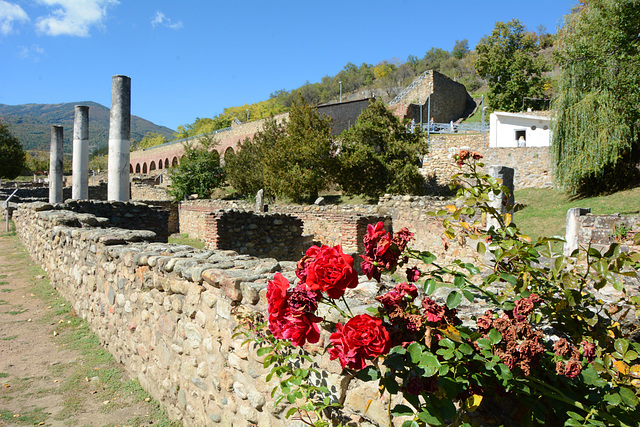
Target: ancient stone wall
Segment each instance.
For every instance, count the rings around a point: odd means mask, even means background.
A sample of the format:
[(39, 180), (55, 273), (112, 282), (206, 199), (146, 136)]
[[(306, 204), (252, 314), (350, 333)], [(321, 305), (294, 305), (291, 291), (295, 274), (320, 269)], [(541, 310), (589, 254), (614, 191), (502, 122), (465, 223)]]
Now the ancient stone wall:
[(601, 215), (586, 214), (577, 217), (577, 243), (579, 247), (586, 247), (590, 245), (600, 250), (604, 249), (613, 243), (621, 243), (627, 245), (632, 243), (631, 239), (635, 233), (640, 232), (640, 216), (623, 216), (619, 214)]
[[(219, 425), (228, 426), (291, 426), (300, 424), (284, 418), (288, 408), (283, 404), (275, 405), (271, 394), (276, 378), (266, 382), (267, 373), (254, 347), (241, 345), (245, 337), (233, 338), (237, 313), (266, 313), (266, 284), (278, 270), (291, 281), (295, 280), (295, 263), (266, 258), (258, 259), (231, 251), (197, 250), (186, 246), (149, 242), (157, 238), (152, 231), (127, 230), (116, 228), (94, 228), (91, 224), (104, 222), (95, 216), (54, 209), (44, 203), (20, 205), (14, 216), (17, 232), (33, 257), (46, 271), (53, 284), (72, 305), (76, 313), (89, 323), (104, 345), (168, 411), (172, 418), (179, 419), (187, 426)], [(325, 383), (331, 391), (331, 398), (345, 403), (344, 414), (353, 425), (373, 427), (387, 425), (387, 399), (379, 397), (376, 383), (364, 383), (342, 375), (339, 364), (318, 352), (328, 340), (329, 332), (323, 329), (320, 344), (308, 347)], [(348, 290), (346, 298), (355, 314), (361, 314), (378, 293), (378, 285), (364, 279), (356, 290)], [(324, 309), (317, 314), (334, 320), (335, 312)]]
[(515, 169), (514, 184), (516, 190), (524, 188), (551, 188), (553, 184), (548, 151), (548, 147), (488, 148), (488, 131), (484, 141), (482, 134), (472, 135), (432, 135), (428, 154), (424, 157), (421, 172), (427, 179), (433, 189), (447, 186), (452, 175), (460, 171), (451, 158), (461, 149), (467, 149), (479, 152), (485, 157), (481, 160), (486, 166), (493, 165), (504, 165)]
[(264, 258), (275, 258), (279, 260), (296, 261), (300, 259), (311, 240), (302, 238), (302, 221), (295, 217), (283, 214), (270, 214), (249, 212), (232, 209), (206, 213), (204, 218), (205, 232), (204, 239), (211, 249), (233, 250), (241, 254), (248, 254)]
[[(331, 205), (326, 206), (268, 205), (269, 212), (287, 215), (302, 221), (303, 228), (302, 234), (309, 237), (312, 242), (331, 246), (342, 245), (344, 251), (350, 253), (362, 251), (362, 238), (366, 232), (367, 224), (385, 220), (390, 225), (387, 217), (379, 214), (377, 205), (343, 205), (339, 206)], [(255, 207), (243, 201), (207, 200), (184, 201), (180, 205), (180, 232), (205, 241), (210, 244), (214, 235), (209, 233), (205, 218), (219, 210), (236, 209), (249, 212), (255, 211)]]

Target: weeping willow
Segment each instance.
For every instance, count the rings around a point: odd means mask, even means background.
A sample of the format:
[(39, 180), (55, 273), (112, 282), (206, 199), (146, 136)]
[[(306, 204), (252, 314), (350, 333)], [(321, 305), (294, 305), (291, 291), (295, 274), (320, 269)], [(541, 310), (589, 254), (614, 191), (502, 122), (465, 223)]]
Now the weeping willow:
[(556, 58), (561, 67), (554, 104), (553, 138), (551, 150), (554, 173), (557, 183), (573, 194), (594, 194), (619, 189), (636, 180), (638, 176), (640, 117), (640, 0), (589, 0), (566, 19), (565, 25), (560, 32)]

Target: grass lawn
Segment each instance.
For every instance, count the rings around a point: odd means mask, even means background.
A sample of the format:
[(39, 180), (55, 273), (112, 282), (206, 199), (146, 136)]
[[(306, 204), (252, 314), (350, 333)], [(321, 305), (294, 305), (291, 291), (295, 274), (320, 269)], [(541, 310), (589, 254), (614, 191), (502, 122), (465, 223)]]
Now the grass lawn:
[(588, 198), (576, 199), (566, 195), (563, 191), (548, 189), (524, 189), (515, 191), (515, 201), (525, 205), (524, 209), (514, 214), (514, 220), (522, 230), (533, 239), (542, 236), (551, 236), (555, 235), (564, 237), (565, 233), (566, 212), (570, 208), (578, 207), (585, 208), (591, 208), (591, 213), (599, 215), (617, 213), (624, 215), (637, 215), (640, 208), (640, 186), (632, 189), (623, 191), (609, 195)]

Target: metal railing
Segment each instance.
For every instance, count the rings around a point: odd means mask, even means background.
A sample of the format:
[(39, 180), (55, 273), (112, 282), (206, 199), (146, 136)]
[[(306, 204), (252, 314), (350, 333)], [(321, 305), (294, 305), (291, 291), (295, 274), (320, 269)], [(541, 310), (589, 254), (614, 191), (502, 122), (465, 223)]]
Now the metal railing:
[(442, 134), (481, 133), (488, 130), (488, 126), (480, 122), (476, 123), (429, 123), (424, 123), (422, 126), (423, 132), (427, 132), (431, 134)]
[(19, 189), (20, 188), (16, 188), (13, 192), (5, 201), (2, 206), (3, 208), (6, 204), (6, 231), (8, 234), (9, 230), (9, 205), (8, 203), (12, 197), (16, 194)]

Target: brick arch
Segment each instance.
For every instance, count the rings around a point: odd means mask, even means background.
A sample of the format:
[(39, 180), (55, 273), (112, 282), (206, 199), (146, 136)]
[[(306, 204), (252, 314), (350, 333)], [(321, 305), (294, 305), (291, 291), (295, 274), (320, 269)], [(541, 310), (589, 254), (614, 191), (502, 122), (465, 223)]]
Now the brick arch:
[(141, 172), (140, 163), (138, 163), (136, 164), (135, 173), (139, 173)]
[(223, 157), (225, 157), (229, 154), (235, 154), (233, 147), (227, 147), (224, 153)]
[(164, 169), (170, 168), (169, 167), (169, 159), (167, 158), (165, 158), (164, 163)]
[(156, 170), (156, 165), (155, 161), (151, 161), (150, 165), (149, 166), (149, 172), (154, 171), (152, 170)]
[(134, 165), (130, 164), (130, 173), (133, 173), (134, 171), (133, 166)]
[(144, 174), (148, 173), (147, 164), (148, 163), (144, 162), (142, 168), (142, 173)]
[(177, 166), (179, 164), (179, 160), (177, 156), (174, 156), (172, 160), (171, 166)]

